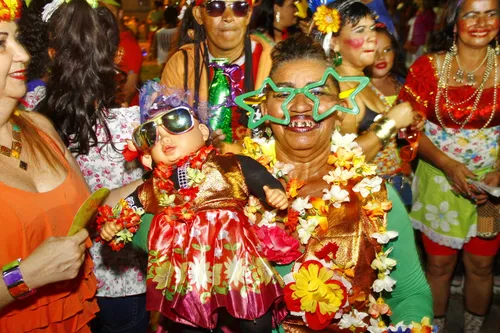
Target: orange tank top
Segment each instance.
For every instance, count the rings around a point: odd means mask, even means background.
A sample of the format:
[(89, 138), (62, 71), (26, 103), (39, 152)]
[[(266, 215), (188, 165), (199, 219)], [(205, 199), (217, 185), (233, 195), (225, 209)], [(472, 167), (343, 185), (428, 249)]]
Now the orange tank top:
[[(49, 192), (39, 193), (28, 192), (7, 186), (0, 182), (0, 205), (2, 212), (2, 231), (0, 235), (0, 266), (19, 258), (25, 258), (31, 253), (46, 239), (52, 236), (66, 236), (68, 232), (74, 216), (80, 206), (89, 194), (86, 184), (71, 168), (56, 143), (46, 134), (39, 131), (44, 141), (54, 149), (62, 159), (68, 173), (66, 179), (57, 187)], [(11, 333), (24, 332), (64, 333), (75, 332), (91, 333), (87, 325), (99, 308), (95, 300), (96, 280), (92, 270), (93, 264), (88, 253), (79, 275), (75, 279), (47, 285), (38, 289), (37, 293), (23, 300), (17, 300), (0, 310), (0, 332), (7, 332)]]

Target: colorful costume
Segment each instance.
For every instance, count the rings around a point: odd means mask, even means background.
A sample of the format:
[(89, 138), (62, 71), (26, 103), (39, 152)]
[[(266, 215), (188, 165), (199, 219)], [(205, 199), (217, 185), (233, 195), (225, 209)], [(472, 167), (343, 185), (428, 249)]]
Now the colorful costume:
[[(443, 98), (439, 106), (439, 115), (436, 115), (435, 106), (438, 79), (438, 73), (435, 67), (435, 59), (431, 54), (418, 59), (410, 69), (405, 85), (400, 94), (400, 99), (411, 102), (412, 107), (426, 116), (425, 133), (435, 146), (450, 157), (464, 164), (473, 172), (481, 176), (493, 169), (498, 158), (499, 150), (498, 140), (500, 133), (500, 114), (493, 109), (494, 88), (498, 91), (500, 87), (484, 89), (475, 111), (473, 105), (475, 101), (474, 88), (469, 86), (447, 87), (450, 101), (466, 101), (458, 107), (445, 103)], [(425, 161), (420, 160), (413, 184), (414, 204), (410, 215), (415, 228), (420, 230), (434, 242), (458, 250), (472, 237), (476, 236), (477, 226), (477, 206), (467, 199), (452, 192), (451, 185), (444, 173)], [(466, 122), (462, 129), (456, 122), (463, 123)], [(441, 121), (445, 127), (441, 127)]]
[[(157, 167), (153, 178), (141, 185), (135, 193), (126, 199), (131, 206), (142, 206), (148, 212), (159, 212), (151, 222), (151, 215), (146, 215), (133, 241), (149, 251), (147, 286), (147, 309), (159, 311), (174, 322), (212, 329), (216, 327), (219, 308), (225, 308), (232, 317), (251, 320), (260, 317), (271, 309), (275, 324), (279, 323), (286, 313), (282, 301), (282, 287), (278, 276), (259, 252), (259, 241), (248, 218), (242, 212), (248, 200), (249, 189), (255, 189), (259, 196), (265, 196), (262, 187), (267, 184), (270, 188), (281, 188), (281, 184), (258, 163), (246, 157), (234, 155), (218, 155), (213, 151), (206, 156), (200, 169), (202, 179), (193, 194), (193, 187), (186, 188), (183, 195), (193, 196), (193, 203), (174, 201), (175, 206), (161, 207), (173, 192), (162, 192), (168, 179), (157, 176), (163, 173), (161, 167)], [(178, 175), (180, 166), (169, 178), (177, 189), (182, 182)], [(202, 157), (207, 151), (203, 148), (197, 155)], [(180, 207), (181, 211), (176, 211), (176, 217), (172, 219), (172, 213)]]
[[(5, 221), (1, 235), (2, 249), (0, 253), (0, 262), (6, 263), (19, 258), (25, 258), (49, 237), (59, 237), (66, 236), (77, 210), (90, 193), (79, 175), (75, 173), (66, 160), (58, 145), (46, 134), (39, 131), (46, 144), (56, 151), (66, 170), (67, 176), (63, 183), (49, 192), (39, 193), (26, 192), (0, 183), (0, 190), (2, 194), (0, 202), (3, 208), (3, 216)], [(92, 270), (94, 266), (88, 252), (79, 274), (76, 278), (44, 286), (38, 289), (37, 293), (23, 300), (17, 300), (0, 310), (0, 332), (18, 333), (22, 332), (45, 333), (75, 332), (90, 333), (88, 324), (99, 310), (95, 297), (96, 289), (96, 279)]]
[[(207, 75), (204, 65), (198, 70), (195, 69), (195, 44), (188, 44), (181, 47), (167, 62), (163, 71), (161, 79), (161, 84), (167, 87), (183, 89), (191, 92), (191, 98), (195, 91), (195, 75), (200, 75), (200, 89), (199, 93), (200, 101), (208, 101), (208, 92), (207, 88), (210, 80)], [(255, 87), (259, 87), (268, 75), (271, 67), (270, 51), (272, 47), (258, 37), (251, 35), (252, 49), (252, 58), (254, 83)], [(240, 112), (233, 112), (232, 126), (233, 132), (233, 140), (238, 140), (247, 135), (247, 129), (246, 124), (241, 121), (241, 116)], [(245, 61), (244, 56), (232, 63), (239, 65), (244, 73), (245, 69)], [(244, 92), (244, 77), (236, 84)], [(211, 69), (210, 78), (214, 77)], [(208, 59), (212, 60), (213, 58), (210, 54)], [(203, 62), (203, 57), (199, 60)]]

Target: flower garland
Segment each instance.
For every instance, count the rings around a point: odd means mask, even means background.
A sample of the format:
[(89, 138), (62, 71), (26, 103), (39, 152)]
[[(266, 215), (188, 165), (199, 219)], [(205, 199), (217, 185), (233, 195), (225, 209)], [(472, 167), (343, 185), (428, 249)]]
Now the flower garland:
[[(186, 168), (188, 187), (176, 190), (171, 177), (175, 169), (174, 165), (166, 165), (160, 162), (154, 169), (153, 174), (159, 194), (159, 205), (163, 207), (166, 214), (167, 219), (173, 223), (181, 221), (191, 221), (194, 217), (194, 212), (192, 209), (192, 202), (197, 196), (199, 189), (197, 185), (201, 184), (204, 180), (204, 176), (201, 170), (204, 163), (211, 152), (216, 149), (212, 146), (205, 146), (198, 151), (184, 157), (176, 163), (175, 167), (182, 167), (188, 162), (190, 166)], [(141, 220), (140, 219), (145, 212), (142, 208), (131, 208), (126, 201), (122, 199), (113, 209), (107, 205), (98, 208), (97, 229), (100, 232), (105, 223), (114, 223), (123, 228), (114, 238), (109, 244), (113, 250), (117, 251), (121, 249), (128, 243), (132, 241), (133, 236), (139, 229)], [(96, 241), (102, 241), (100, 237)]]
[[(387, 213), (392, 207), (392, 202), (376, 200), (374, 193), (381, 191), (382, 179), (375, 174), (376, 166), (366, 163), (361, 147), (354, 141), (356, 135), (352, 134), (342, 135), (336, 130), (332, 136), (331, 153), (327, 161), (333, 168), (323, 179), (326, 184), (322, 197), (298, 197), (297, 191), (306, 183), (287, 177), (293, 166), (276, 161), (275, 142), (273, 138), (245, 138), (243, 154), (251, 157), (260, 162), (277, 178), (282, 178), (287, 184), (287, 196), (293, 200), (285, 218), (278, 218), (276, 210), (264, 211), (256, 198), (251, 198), (244, 211), (251, 221), (261, 228), (280, 229), (286, 236), (279, 234), (282, 238), (293, 238), (292, 233), (296, 232), (298, 237), (295, 241), (305, 245), (312, 238), (318, 239), (317, 233), (328, 228), (327, 217), (329, 210), (339, 208), (346, 202), (350, 202), (349, 193), (345, 188), (348, 183), (352, 185), (352, 191), (359, 193), (365, 200), (362, 208), (368, 218), (380, 226), (379, 230), (370, 236), (383, 246), (398, 236), (398, 232), (386, 230), (384, 221)], [(368, 294), (368, 298), (351, 283), (354, 273), (352, 262), (341, 265), (335, 262), (338, 244), (329, 241), (314, 253), (315, 257), (310, 258), (300, 265), (296, 264), (292, 272), (284, 276), (285, 284), (285, 302), (292, 315), (302, 317), (307, 326), (315, 330), (322, 330), (337, 320), (339, 328), (354, 330), (358, 328), (372, 332), (408, 332), (431, 332), (432, 328), (426, 319), (421, 323), (413, 323), (409, 326), (405, 326), (401, 323), (387, 327), (382, 319), (382, 315), (392, 315), (391, 309), (382, 297), (382, 292), (391, 292), (396, 282), (389, 275), (396, 265), (395, 259), (388, 258), (393, 248), (378, 252), (370, 267), (377, 271), (377, 278), (373, 283), (371, 288), (377, 297)], [(301, 254), (297, 246), (291, 245), (287, 253), (286, 261), (290, 262), (297, 259)], [(367, 312), (360, 312), (353, 307), (354, 302), (366, 302), (368, 307)], [(285, 231), (275, 224), (282, 221)], [(364, 319), (370, 316), (370, 326)], [(280, 263), (275, 257), (267, 259)], [(257, 212), (263, 217), (258, 222)], [(264, 249), (268, 246), (263, 239)], [(288, 244), (294, 243), (288, 240)]]

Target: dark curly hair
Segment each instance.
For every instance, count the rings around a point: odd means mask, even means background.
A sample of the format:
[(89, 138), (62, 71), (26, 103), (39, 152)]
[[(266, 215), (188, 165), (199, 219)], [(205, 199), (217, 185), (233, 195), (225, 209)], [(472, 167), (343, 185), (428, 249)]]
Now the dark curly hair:
[(98, 123), (102, 124), (108, 139), (107, 142), (111, 142), (111, 136), (106, 123), (107, 109), (113, 105), (117, 88), (115, 76), (119, 72), (114, 62), (119, 40), (119, 30), (113, 14), (105, 7), (92, 8), (85, 0), (73, 0), (69, 3), (63, 3), (52, 16), (49, 23), (49, 33), (52, 37), (49, 42), (49, 46), (55, 50), (55, 54), (47, 87), (47, 97), (40, 111), (48, 116), (53, 122), (62, 139), (66, 145), (73, 144), (77, 147), (71, 151), (81, 154), (88, 154), (89, 148), (98, 144), (95, 128)]
[(18, 23), (20, 43), (25, 46), (26, 49), (31, 56), (31, 58), (27, 68), (27, 81), (44, 78), (47, 74), (50, 60), (48, 53), (48, 46), (49, 42), (48, 37), (48, 24), (42, 20), (42, 16), (41, 14), (45, 5), (51, 2), (51, 0), (33, 0), (28, 8), (24, 0), (22, 3), (22, 13)]
[(345, 25), (350, 24), (353, 26), (357, 25), (362, 18), (369, 17), (375, 20), (377, 15), (367, 6), (362, 2), (358, 0), (351, 0), (339, 1), (341, 0), (330, 3), (328, 6), (329, 8), (333, 8), (338, 10), (341, 18), (341, 26), (337, 35), (340, 31)]
[(272, 66), (270, 72), (271, 77), (283, 64), (291, 61), (304, 60), (316, 60), (324, 63), (327, 67), (330, 66), (330, 61), (321, 45), (318, 43), (311, 37), (302, 33), (297, 33), (282, 41), (276, 44), (271, 54), (272, 62)]

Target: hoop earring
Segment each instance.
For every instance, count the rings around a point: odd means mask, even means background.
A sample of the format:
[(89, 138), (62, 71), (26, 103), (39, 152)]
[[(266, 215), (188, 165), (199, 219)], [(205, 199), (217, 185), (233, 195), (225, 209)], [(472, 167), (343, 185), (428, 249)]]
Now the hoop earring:
[(450, 52), (452, 56), (456, 56), (458, 54), (458, 50), (456, 42), (457, 38), (457, 35), (454, 31), (453, 43), (449, 51)]
[(339, 67), (342, 63), (342, 56), (339, 51), (334, 51), (333, 58), (333, 64), (335, 67)]
[(279, 23), (280, 21), (280, 12), (277, 12), (275, 18), (276, 18), (276, 22)]

